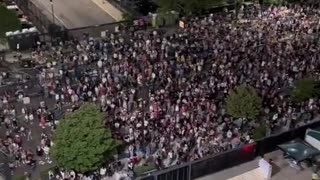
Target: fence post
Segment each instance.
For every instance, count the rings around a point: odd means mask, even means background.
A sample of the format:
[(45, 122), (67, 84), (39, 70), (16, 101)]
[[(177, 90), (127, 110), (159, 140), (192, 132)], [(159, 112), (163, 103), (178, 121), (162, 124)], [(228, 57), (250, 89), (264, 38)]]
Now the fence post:
[(192, 173), (191, 175), (192, 166), (192, 162), (190, 162), (189, 165), (188, 180), (191, 180), (191, 177)]

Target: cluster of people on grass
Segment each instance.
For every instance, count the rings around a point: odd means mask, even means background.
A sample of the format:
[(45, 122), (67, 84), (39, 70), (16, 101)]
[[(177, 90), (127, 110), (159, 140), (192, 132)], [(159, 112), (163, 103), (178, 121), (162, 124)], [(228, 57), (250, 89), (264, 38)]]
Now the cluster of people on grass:
[(320, 81), (319, 40), (320, 11), (306, 6), (295, 5), (290, 7), (269, 7), (260, 14), (259, 8), (254, 6), (243, 10), (238, 21), (227, 13), (218, 13), (202, 18), (185, 19), (184, 27), (170, 33), (164, 33), (156, 30), (148, 31), (121, 31), (117, 33), (109, 33), (107, 37), (96, 39), (85, 35), (81, 38), (63, 42), (54, 47), (38, 46), (33, 53), (37, 61), (45, 65), (40, 68), (39, 81), (42, 87), (44, 96), (55, 100), (57, 110), (69, 105), (73, 111), (83, 102), (89, 101), (99, 104), (102, 111), (107, 112), (106, 126), (112, 129), (114, 137), (124, 141), (127, 146), (125, 153), (118, 156), (130, 158), (124, 167), (131, 169), (145, 162), (153, 162), (159, 169), (197, 159), (246, 144), (253, 141), (252, 130), (260, 125), (254, 121), (247, 123), (241, 130), (242, 119), (236, 119), (227, 114), (225, 100), (229, 92), (237, 86), (244, 84), (254, 87), (263, 100), (263, 111), (259, 118), (267, 123), (269, 132), (279, 131), (283, 126), (294, 127), (300, 123), (301, 117), (307, 115), (308, 121), (316, 118), (320, 103), (319, 99), (313, 99), (299, 104), (293, 103), (288, 94), (296, 80), (309, 77)]

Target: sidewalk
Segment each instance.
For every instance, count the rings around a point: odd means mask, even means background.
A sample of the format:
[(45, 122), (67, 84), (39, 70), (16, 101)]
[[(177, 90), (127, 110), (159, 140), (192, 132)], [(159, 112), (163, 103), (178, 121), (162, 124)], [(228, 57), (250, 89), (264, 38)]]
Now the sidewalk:
[(108, 0), (90, 0), (93, 2), (104, 11), (117, 21), (119, 21), (123, 20), (122, 16), (122, 12), (111, 4), (111, 3), (108, 2)]

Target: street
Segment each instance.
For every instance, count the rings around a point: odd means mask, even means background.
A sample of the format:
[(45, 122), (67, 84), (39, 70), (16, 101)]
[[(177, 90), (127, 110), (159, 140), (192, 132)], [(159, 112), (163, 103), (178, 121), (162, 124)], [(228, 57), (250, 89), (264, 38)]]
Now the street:
[[(56, 23), (64, 25), (66, 28), (71, 29), (76, 28), (96, 25), (114, 22), (115, 20), (108, 14), (90, 0), (73, 0), (75, 1), (67, 0), (53, 0), (54, 6), (55, 21), (57, 21)], [(42, 9), (49, 18), (52, 19), (52, 13), (50, 0), (33, 0), (38, 7)]]

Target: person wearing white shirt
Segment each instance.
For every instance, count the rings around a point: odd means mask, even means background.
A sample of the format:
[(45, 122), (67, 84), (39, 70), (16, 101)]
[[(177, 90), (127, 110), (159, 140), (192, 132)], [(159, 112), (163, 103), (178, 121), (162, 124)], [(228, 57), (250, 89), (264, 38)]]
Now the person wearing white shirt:
[(100, 69), (101, 67), (102, 69), (103, 63), (100, 59), (97, 63), (97, 65)]
[(21, 111), (22, 114), (26, 114), (26, 112), (25, 108), (22, 108)]
[(60, 97), (59, 94), (55, 94), (55, 100), (58, 101), (59, 101)]
[(100, 174), (101, 176), (105, 176), (106, 174), (106, 168), (101, 168), (100, 170)]
[(44, 150), (45, 155), (45, 159), (46, 159), (48, 164), (51, 164), (53, 162), (50, 160), (49, 153), (50, 148), (48, 146), (44, 146), (43, 150)]
[(231, 138), (232, 137), (232, 133), (231, 130), (228, 130), (227, 135), (228, 138)]
[(26, 113), (24, 117), (24, 118), (27, 123), (29, 121), (29, 117)]
[(76, 178), (76, 173), (73, 171), (71, 171), (70, 174), (70, 178), (71, 180), (75, 180)]

